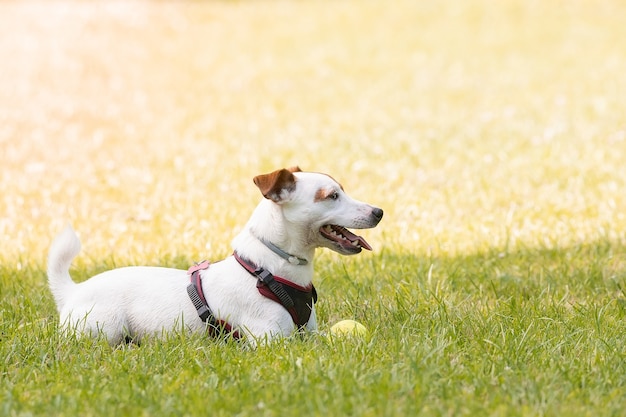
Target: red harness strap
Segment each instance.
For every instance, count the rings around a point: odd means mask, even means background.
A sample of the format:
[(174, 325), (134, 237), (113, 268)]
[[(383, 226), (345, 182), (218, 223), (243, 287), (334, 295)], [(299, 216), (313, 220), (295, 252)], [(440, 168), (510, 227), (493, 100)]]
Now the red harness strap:
[[(311, 284), (305, 288), (283, 278), (274, 276), (264, 268), (257, 267), (253, 264), (243, 259), (235, 252), (234, 257), (249, 273), (257, 278), (257, 288), (260, 294), (280, 304), (287, 310), (298, 329), (302, 329), (309, 321), (314, 303), (317, 302), (317, 293), (315, 287)], [(243, 337), (238, 330), (233, 330), (232, 326), (225, 321), (216, 318), (207, 303), (202, 288), (202, 280), (200, 272), (209, 268), (211, 262), (203, 261), (189, 268), (187, 272), (190, 277), (190, 283), (187, 288), (188, 294), (201, 320), (207, 324), (209, 333), (213, 336), (227, 334), (237, 340)]]
[(207, 303), (203, 292), (200, 271), (209, 268), (211, 262), (205, 261), (196, 264), (188, 269), (187, 273), (190, 277), (191, 283), (187, 286), (187, 291), (196, 309), (201, 320), (207, 324), (210, 335), (215, 337), (224, 334), (230, 335), (236, 340), (240, 339), (241, 335), (238, 330), (234, 330), (230, 324), (222, 320), (216, 319)]
[(304, 327), (308, 322), (312, 311), (313, 305), (317, 300), (317, 292), (312, 284), (306, 287), (300, 286), (283, 278), (275, 276), (265, 269), (255, 265), (243, 259), (235, 252), (234, 257), (249, 273), (257, 278), (257, 288), (260, 294), (282, 305), (289, 313), (294, 323), (300, 329)]

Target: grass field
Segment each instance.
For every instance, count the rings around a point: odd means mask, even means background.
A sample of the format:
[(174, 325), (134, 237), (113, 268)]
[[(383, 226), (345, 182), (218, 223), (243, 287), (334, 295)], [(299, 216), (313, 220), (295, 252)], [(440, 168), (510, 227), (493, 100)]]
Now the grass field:
[[(521, 1), (305, 1), (127, 2), (0, 2), (0, 416), (188, 415), (521, 416), (623, 416), (626, 397), (626, 4), (618, 0), (553, 2)], [(230, 253), (230, 241), (261, 197), (251, 180), (257, 174), (298, 163), (303, 169), (328, 172), (340, 181), (352, 196), (384, 208), (385, 217), (378, 228), (363, 233), (375, 251), (347, 258), (323, 250), (317, 255), (315, 283), (320, 294), (318, 313), (321, 331), (344, 317), (359, 320), (371, 331), (367, 339), (330, 339), (314, 336), (250, 350), (237, 344), (184, 335), (113, 349), (101, 340), (70, 340), (59, 337), (55, 306), (46, 285), (45, 258), (52, 237), (70, 222), (82, 237), (83, 251), (71, 270), (76, 281), (117, 265), (150, 264), (184, 268), (199, 259), (219, 260)]]

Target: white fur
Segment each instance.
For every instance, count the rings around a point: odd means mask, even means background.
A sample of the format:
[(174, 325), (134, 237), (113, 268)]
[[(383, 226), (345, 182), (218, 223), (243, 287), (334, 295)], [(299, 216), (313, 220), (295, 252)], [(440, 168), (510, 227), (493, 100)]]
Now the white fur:
[[(72, 259), (80, 252), (80, 242), (73, 229), (68, 226), (54, 241), (49, 251), (48, 270), (49, 283), (58, 308), (61, 326), (65, 329), (92, 336), (103, 333), (111, 344), (117, 344), (129, 337), (136, 341), (147, 335), (159, 336), (172, 330), (206, 331), (186, 291), (190, 279), (185, 270), (156, 267), (127, 267), (115, 269), (99, 274), (82, 283), (74, 284), (68, 272)], [(312, 282), (314, 252), (317, 247), (328, 247), (341, 253), (349, 254), (318, 233), (321, 226), (332, 224), (353, 228), (373, 228), (382, 218), (382, 210), (352, 199), (344, 193), (339, 184), (326, 174), (294, 172), (295, 187), (278, 187), (277, 194), (262, 200), (241, 232), (233, 241), (233, 247), (241, 256), (279, 276), (305, 287)], [(232, 255), (201, 272), (203, 290), (208, 304), (217, 318), (226, 321), (252, 339), (277, 337), (292, 334), (295, 326), (287, 310), (277, 303), (259, 294), (254, 277), (241, 267)], [(260, 239), (270, 241), (288, 253), (309, 260), (307, 265), (291, 264), (267, 248)], [(338, 198), (321, 200), (314, 198), (319, 190), (331, 190), (338, 193)], [(317, 328), (314, 308), (306, 329), (313, 331)]]

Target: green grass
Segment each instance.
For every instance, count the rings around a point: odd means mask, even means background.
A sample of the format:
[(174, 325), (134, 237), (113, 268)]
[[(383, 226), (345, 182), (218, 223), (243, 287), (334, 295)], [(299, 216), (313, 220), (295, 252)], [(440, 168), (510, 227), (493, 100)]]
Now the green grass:
[(49, 295), (43, 291), (41, 268), (32, 267), (19, 271), (2, 269), (2, 277), (21, 275), (19, 280), (4, 279), (2, 327), (2, 411), (4, 415), (110, 415), (204, 415), (270, 415), (299, 414), (368, 415), (622, 415), (626, 387), (626, 302), (622, 286), (626, 272), (610, 268), (617, 258), (624, 257), (624, 248), (603, 242), (556, 250), (526, 250), (510, 253), (492, 252), (460, 257), (428, 258), (407, 254), (384, 252), (365, 261), (332, 259), (318, 268), (319, 312), (322, 324), (353, 316), (371, 330), (368, 339), (328, 339), (318, 335), (250, 350), (234, 342), (209, 341), (205, 338), (174, 335), (162, 341), (112, 349), (103, 341), (63, 339), (56, 330), (55, 310)]
[[(557, 416), (622, 415), (626, 392), (626, 112), (625, 5), (621, 1), (531, 2), (524, 0), (408, 1), (303, 1), (104, 3), (0, 2), (0, 416), (170, 415)], [(57, 314), (45, 281), (45, 256), (52, 237), (70, 221), (80, 234), (84, 246), (71, 271), (77, 282), (116, 265), (145, 264), (184, 268), (199, 259), (219, 260), (230, 253), (230, 242), (261, 197), (251, 181), (254, 175), (297, 164), (304, 169), (331, 173), (352, 196), (384, 208), (385, 217), (378, 228), (362, 232), (375, 251), (347, 258), (321, 250), (315, 264), (321, 331), (342, 319), (357, 319), (370, 330), (367, 339), (296, 338), (253, 350), (235, 343), (181, 335), (113, 349), (101, 340), (64, 339), (57, 331)]]

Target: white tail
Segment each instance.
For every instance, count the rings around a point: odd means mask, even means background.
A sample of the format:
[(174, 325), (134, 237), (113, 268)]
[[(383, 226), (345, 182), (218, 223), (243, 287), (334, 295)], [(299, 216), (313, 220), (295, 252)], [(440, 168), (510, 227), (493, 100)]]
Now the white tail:
[(49, 285), (56, 302), (58, 311), (60, 312), (68, 295), (76, 284), (72, 280), (69, 274), (69, 270), (72, 260), (79, 254), (81, 246), (80, 240), (71, 226), (67, 226), (54, 240), (49, 251), (47, 272)]

